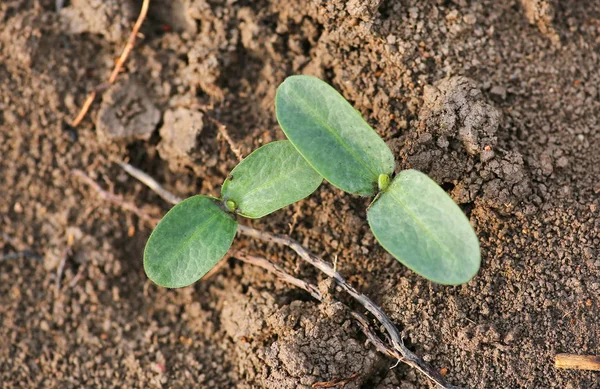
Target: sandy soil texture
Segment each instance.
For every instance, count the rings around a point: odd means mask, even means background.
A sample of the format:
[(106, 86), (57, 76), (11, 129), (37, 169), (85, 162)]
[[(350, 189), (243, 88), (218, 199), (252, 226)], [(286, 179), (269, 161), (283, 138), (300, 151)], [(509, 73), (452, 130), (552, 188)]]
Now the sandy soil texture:
[[(600, 354), (600, 2), (593, 0), (255, 0), (153, 0), (141, 35), (118, 82), (99, 97), (81, 126), (70, 126), (89, 90), (107, 79), (139, 11), (140, 1), (71, 0), (57, 13), (54, 0), (1, 0), (0, 5), (0, 293), (0, 388), (310, 388), (316, 382), (356, 376), (345, 388), (408, 389), (432, 387), (424, 377), (375, 351), (342, 307), (333, 303), (321, 304), (262, 270), (230, 258), (217, 274), (190, 287), (165, 291), (145, 279), (141, 252), (152, 227), (148, 222), (106, 201), (70, 172), (80, 168), (100, 185), (158, 218), (170, 205), (122, 171), (113, 161), (127, 160), (182, 197), (199, 193), (218, 195), (221, 183), (238, 161), (217, 128), (223, 124), (244, 156), (264, 143), (285, 138), (275, 119), (273, 102), (277, 85), (291, 74), (313, 74), (332, 84), (359, 110), (393, 150), (399, 169), (414, 168), (429, 174), (463, 207), (480, 237), (483, 259), (481, 272), (468, 284), (453, 288), (432, 284), (400, 265), (377, 244), (365, 220), (368, 199), (349, 196), (325, 183), (309, 198), (261, 220), (245, 222), (270, 232), (287, 233), (329, 261), (338, 256), (337, 267), (353, 285), (379, 303), (401, 329), (407, 345), (444, 373), (451, 383), (472, 388), (600, 388), (600, 372), (557, 371), (552, 365), (555, 353)], [(323, 277), (286, 249), (240, 237), (235, 244), (315, 283)], [(348, 306), (359, 307), (334, 291)], [(57, 269), (65, 266), (58, 286)]]

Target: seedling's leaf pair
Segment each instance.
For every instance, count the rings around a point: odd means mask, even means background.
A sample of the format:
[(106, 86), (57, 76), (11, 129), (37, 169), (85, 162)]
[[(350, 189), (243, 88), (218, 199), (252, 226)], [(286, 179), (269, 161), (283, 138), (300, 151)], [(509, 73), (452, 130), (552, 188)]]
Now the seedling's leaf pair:
[(394, 157), (385, 143), (354, 108), (332, 87), (317, 78), (305, 76), (293, 76), (286, 79), (278, 89), (276, 99), (276, 114), (281, 127), (288, 138), (311, 166), (333, 185), (347, 192), (364, 196), (373, 196), (377, 190), (377, 182), (380, 175), (391, 175), (394, 171)]
[(263, 146), (252, 153), (237, 166), (232, 171), (224, 183), (221, 192), (224, 200), (233, 200), (236, 205), (236, 213), (242, 216), (250, 218), (261, 218), (275, 211), (306, 197), (315, 191), (322, 182), (322, 178), (298, 153), (289, 141), (276, 141)]
[(464, 214), (439, 186), (425, 175), (413, 170), (405, 170), (391, 180), (395, 167), (393, 155), (385, 143), (342, 96), (326, 83), (313, 77), (294, 76), (287, 79), (278, 89), (276, 100), (277, 119), (290, 141), (273, 142), (258, 149), (241, 162), (231, 173), (223, 185), (220, 199), (203, 196), (194, 196), (177, 205), (166, 214), (149, 238), (144, 254), (144, 267), (149, 278), (159, 285), (172, 288), (186, 286), (200, 279), (225, 255), (231, 245), (237, 229), (235, 214), (251, 218), (260, 218), (309, 195), (320, 185), (323, 177), (335, 186), (350, 193), (366, 196), (378, 195), (367, 211), (368, 221), (380, 244), (406, 266), (430, 280), (444, 284), (459, 284), (469, 281), (480, 268), (480, 256), (478, 239)]
[(195, 196), (187, 199), (173, 207), (162, 219), (149, 238), (144, 253), (144, 268), (149, 278), (160, 286), (172, 288), (182, 287), (192, 284), (203, 276), (222, 259), (230, 247), (237, 230), (236, 214), (250, 218), (260, 218), (310, 195), (320, 185), (322, 178), (298, 153), (289, 141), (277, 141), (263, 146), (252, 153), (234, 168), (222, 187), (221, 200), (205, 196)]
[(379, 190), (379, 194), (370, 206), (367, 213), (369, 223), (379, 243), (403, 264), (424, 277), (441, 284), (459, 284), (469, 281), (477, 272), (480, 266), (480, 253), (478, 239), (463, 212), (439, 186), (425, 175), (413, 170), (403, 171), (390, 182), (390, 177), (395, 168), (393, 155), (385, 143), (342, 96), (330, 86), (317, 78), (305, 76), (291, 76), (278, 89), (276, 100), (277, 118), (284, 132), (299, 152), (317, 172), (333, 185), (348, 192), (365, 196), (372, 196)]

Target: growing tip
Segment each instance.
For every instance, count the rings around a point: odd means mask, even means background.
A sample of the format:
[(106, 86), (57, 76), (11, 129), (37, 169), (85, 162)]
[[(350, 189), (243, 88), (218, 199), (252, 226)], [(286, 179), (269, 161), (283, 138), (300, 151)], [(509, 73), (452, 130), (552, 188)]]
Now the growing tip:
[(380, 192), (383, 192), (384, 191), (389, 187), (390, 183), (390, 176), (386, 174), (380, 174), (378, 178), (378, 188)]
[(225, 204), (228, 210), (232, 212), (236, 212), (235, 211), (237, 207), (236, 203), (232, 200), (226, 200)]

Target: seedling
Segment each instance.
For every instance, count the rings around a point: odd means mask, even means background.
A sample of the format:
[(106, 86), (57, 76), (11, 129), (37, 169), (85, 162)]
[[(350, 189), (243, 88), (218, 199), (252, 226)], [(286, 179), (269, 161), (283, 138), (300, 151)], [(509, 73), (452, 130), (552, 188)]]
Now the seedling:
[(160, 286), (171, 288), (184, 287), (197, 281), (222, 259), (229, 249), (235, 236), (238, 226), (236, 215), (252, 218), (259, 218), (306, 197), (316, 190), (322, 181), (321, 176), (313, 170), (297, 152), (289, 141), (276, 141), (263, 146), (252, 153), (235, 167), (222, 186), (221, 198), (214, 198), (200, 195), (191, 197), (174, 206), (163, 218), (152, 233), (146, 245), (144, 253), (144, 268), (149, 278)]
[(150, 236), (144, 254), (144, 267), (149, 278), (160, 286), (173, 288), (187, 286), (199, 279), (221, 260), (231, 245), (238, 228), (236, 217), (260, 218), (309, 195), (318, 187), (324, 178), (334, 186), (352, 194), (375, 197), (367, 212), (368, 222), (378, 242), (399, 261), (417, 273), (432, 281), (443, 284), (460, 284), (469, 281), (478, 271), (480, 264), (479, 242), (468, 220), (462, 211), (436, 183), (425, 175), (414, 170), (404, 170), (394, 177), (395, 163), (391, 150), (355, 109), (333, 88), (317, 78), (305, 76), (292, 76), (279, 86), (276, 98), (277, 119), (289, 141), (274, 142), (261, 147), (235, 167), (222, 186), (221, 197), (196, 196), (186, 199), (168, 212)]
[(279, 124), (290, 141), (314, 169), (333, 185), (347, 192), (364, 196), (377, 195), (367, 210), (368, 222), (378, 242), (399, 261), (417, 273), (432, 281), (443, 284), (460, 284), (469, 281), (477, 272), (480, 266), (480, 252), (478, 240), (468, 220), (462, 211), (436, 183), (425, 175), (415, 170), (403, 170), (392, 181), (391, 176), (395, 169), (395, 163), (391, 150), (355, 109), (333, 88), (317, 78), (306, 76), (292, 76), (285, 80), (278, 89), (276, 99), (276, 111)]

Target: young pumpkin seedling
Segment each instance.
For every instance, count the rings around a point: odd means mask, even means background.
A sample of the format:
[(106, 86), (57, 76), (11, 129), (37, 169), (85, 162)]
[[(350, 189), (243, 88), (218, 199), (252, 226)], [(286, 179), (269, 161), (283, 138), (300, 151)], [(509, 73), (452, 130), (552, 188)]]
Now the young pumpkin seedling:
[(261, 147), (236, 166), (223, 184), (220, 198), (199, 195), (186, 199), (168, 212), (151, 234), (144, 251), (144, 268), (149, 278), (160, 286), (173, 288), (187, 286), (198, 280), (222, 259), (231, 245), (238, 227), (236, 215), (252, 218), (261, 218), (313, 193), (324, 178), (333, 185), (347, 192), (364, 196), (376, 196), (367, 211), (368, 222), (376, 238), (382, 246), (403, 264), (431, 281), (443, 284), (459, 284), (467, 282), (476, 274), (480, 266), (480, 253), (478, 239), (463, 212), (439, 186), (425, 175), (414, 170), (404, 170), (391, 180), (396, 165), (391, 150), (355, 109), (332, 87), (315, 77), (291, 76), (278, 87), (276, 99), (277, 120), (290, 141), (274, 142)]
[(260, 218), (306, 197), (316, 190), (322, 181), (322, 177), (312, 169), (298, 153), (289, 141), (276, 141), (263, 146), (252, 153), (235, 167), (223, 184), (220, 198), (199, 195), (191, 197), (174, 206), (162, 219), (152, 233), (146, 245), (144, 253), (144, 268), (149, 278), (158, 285), (170, 288), (185, 287), (197, 281), (221, 260), (230, 248), (238, 227), (236, 215), (252, 218)]
[[(353, 107), (333, 88), (317, 78), (305, 76), (292, 76), (279, 86), (276, 98), (277, 119), (289, 140), (270, 143), (256, 150), (236, 166), (223, 184), (220, 198), (198, 195), (179, 202), (164, 216), (150, 236), (144, 252), (144, 268), (149, 278), (160, 286), (174, 288), (187, 286), (197, 281), (215, 266), (227, 253), (238, 230), (243, 234), (268, 242), (275, 242), (290, 247), (302, 258), (332, 278), (379, 320), (389, 335), (391, 348), (372, 334), (360, 315), (355, 316), (379, 350), (417, 368), (440, 386), (446, 388), (454, 387), (444, 383), (444, 378), (404, 346), (399, 332), (382, 310), (367, 297), (358, 292), (333, 268), (289, 238), (255, 230), (237, 223), (237, 216), (260, 218), (307, 196), (315, 191), (324, 178), (333, 185), (352, 194), (375, 197), (367, 211), (368, 222), (378, 242), (399, 261), (425, 278), (443, 284), (458, 284), (468, 282), (477, 272), (480, 265), (479, 242), (468, 220), (459, 207), (435, 182), (422, 173), (412, 170), (402, 171), (392, 179), (395, 168), (394, 156), (386, 144)], [(297, 280), (310, 292), (315, 287)]]
[(481, 258), (478, 239), (464, 213), (438, 185), (424, 174), (414, 170), (404, 170), (391, 180), (395, 167), (394, 156), (385, 143), (354, 108), (331, 86), (317, 78), (308, 76), (290, 76), (278, 87), (276, 98), (276, 114), (281, 128), (298, 151), (317, 172), (333, 185), (347, 192), (364, 196), (377, 195), (367, 210), (368, 222), (378, 242), (399, 261), (417, 273), (432, 281), (443, 284), (459, 284), (468, 282), (479, 270)]

